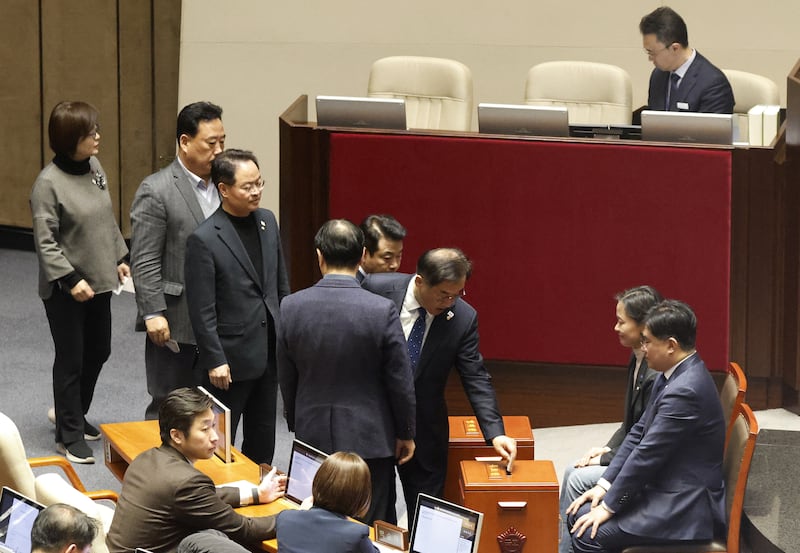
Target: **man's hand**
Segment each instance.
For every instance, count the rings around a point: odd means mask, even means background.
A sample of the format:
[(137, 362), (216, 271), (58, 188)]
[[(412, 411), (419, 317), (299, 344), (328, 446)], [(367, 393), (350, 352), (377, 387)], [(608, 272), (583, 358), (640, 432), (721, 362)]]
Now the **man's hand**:
[(610, 448), (603, 446), (605, 447), (592, 447), (575, 465), (576, 468), (583, 467), (590, 465), (599, 465), (601, 456), (606, 452), (610, 451)]
[(126, 278), (130, 278), (130, 274), (131, 275), (129, 266), (125, 263), (120, 263), (117, 267), (118, 279), (120, 283), (123, 283)]
[(85, 279), (81, 279), (75, 286), (71, 288), (70, 293), (73, 299), (78, 302), (84, 302), (93, 298), (95, 294), (94, 291)]
[(229, 365), (227, 363), (208, 371), (210, 381), (212, 385), (220, 389), (227, 390), (232, 380), (231, 378)]
[(576, 513), (581, 505), (587, 501), (591, 501), (592, 510), (598, 505), (607, 492), (600, 485), (596, 485), (573, 501), (567, 508), (565, 512), (567, 514), (572, 514)]
[(145, 320), (145, 325), (148, 337), (156, 346), (164, 346), (170, 338), (170, 331), (167, 319), (163, 316), (159, 315)]
[(614, 515), (612, 513), (602, 505), (593, 508), (578, 519), (570, 530), (578, 537), (582, 536), (586, 529), (591, 527), (590, 537), (594, 540), (599, 526), (610, 519)]
[(410, 460), (413, 456), (415, 451), (415, 444), (414, 440), (406, 440), (396, 439), (395, 457), (396, 457), (398, 466), (404, 464)]
[(508, 463), (513, 463), (517, 454), (516, 440), (504, 435), (499, 435), (492, 439), (492, 444), (497, 453)]
[(258, 486), (259, 502), (263, 504), (270, 503), (283, 496), (285, 491), (287, 475), (277, 475), (277, 470), (274, 466), (271, 471), (266, 475)]

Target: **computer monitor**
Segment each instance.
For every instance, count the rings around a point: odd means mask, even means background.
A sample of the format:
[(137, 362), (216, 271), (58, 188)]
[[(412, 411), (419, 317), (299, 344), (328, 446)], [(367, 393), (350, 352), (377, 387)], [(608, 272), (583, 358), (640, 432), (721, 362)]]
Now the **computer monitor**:
[(412, 529), (410, 553), (477, 553), (483, 519), (482, 513), (424, 494), (418, 494), (417, 507)]
[(331, 96), (316, 96), (317, 124), (320, 126), (369, 128), (383, 129), (406, 130), (405, 100), (401, 99)]
[(480, 103), (478, 107), (478, 115), (479, 133), (564, 137), (569, 136), (568, 112), (566, 107), (537, 106), (508, 104)]
[(720, 144), (731, 145), (733, 140), (733, 116), (729, 114), (718, 114), (666, 111), (656, 111), (646, 110), (641, 112), (642, 132), (642, 139), (648, 141), (659, 141), (706, 144)]
[(303, 500), (312, 495), (312, 486), (314, 477), (318, 469), (329, 455), (295, 438), (292, 445), (285, 494), (286, 498), (296, 504), (300, 504)]
[(31, 553), (31, 529), (36, 518), (44, 506), (8, 487), (3, 487), (0, 496), (0, 553)]
[(209, 397), (213, 402), (212, 409), (216, 422), (216, 430), (218, 437), (218, 444), (215, 453), (223, 462), (230, 463), (232, 459), (231, 426), (231, 416), (230, 409), (221, 402), (202, 386), (198, 386), (198, 389)]

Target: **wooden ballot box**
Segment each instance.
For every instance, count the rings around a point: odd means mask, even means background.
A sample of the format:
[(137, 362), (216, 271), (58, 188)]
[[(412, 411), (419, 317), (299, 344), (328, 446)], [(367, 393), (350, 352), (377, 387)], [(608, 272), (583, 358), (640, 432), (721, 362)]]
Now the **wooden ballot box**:
[(460, 462), (460, 481), (461, 504), (471, 509), (484, 513), (484, 518), (479, 547), (480, 553), (499, 553), (510, 552), (533, 553), (553, 553), (557, 552), (559, 513), (558, 497), (559, 491), (558, 482), (553, 463), (549, 460), (517, 460), (512, 467), (512, 475), (507, 475), (504, 467), (497, 463), (466, 460)]
[[(461, 460), (473, 460), (478, 457), (498, 455), (492, 446), (486, 444), (475, 416), (449, 416), (449, 443), (447, 473), (444, 491), (444, 498), (455, 503), (460, 503), (459, 481), (460, 465)], [(528, 416), (504, 416), (503, 419), (506, 435), (517, 440), (517, 459), (534, 460), (534, 439)]]

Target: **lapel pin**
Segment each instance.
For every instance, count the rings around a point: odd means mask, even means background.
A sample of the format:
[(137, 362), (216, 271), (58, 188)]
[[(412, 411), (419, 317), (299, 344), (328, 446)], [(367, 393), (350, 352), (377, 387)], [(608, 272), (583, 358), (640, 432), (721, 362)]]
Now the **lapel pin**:
[(446, 316), (446, 320), (448, 321), (452, 319), (454, 317), (454, 313), (452, 311), (448, 311)]
[(260, 222), (261, 230), (264, 231), (266, 230), (266, 224), (264, 220), (260, 220)]

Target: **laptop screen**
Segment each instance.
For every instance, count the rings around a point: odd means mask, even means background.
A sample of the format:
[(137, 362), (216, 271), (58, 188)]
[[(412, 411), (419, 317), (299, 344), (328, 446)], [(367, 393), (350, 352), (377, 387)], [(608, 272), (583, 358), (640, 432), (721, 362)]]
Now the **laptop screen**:
[(298, 504), (308, 497), (312, 495), (312, 485), (315, 474), (328, 455), (296, 439), (292, 445), (285, 497)]
[(482, 513), (424, 494), (419, 494), (418, 498), (416, 515), (413, 526), (410, 553), (476, 553), (478, 547), (483, 517)]
[(319, 126), (370, 128), (385, 129), (406, 130), (406, 123), (405, 100), (390, 98), (377, 98), (330, 96), (316, 96), (317, 121)]
[(30, 499), (7, 487), (3, 487), (0, 499), (0, 542), (6, 549), (15, 553), (31, 553), (31, 531), (34, 521), (44, 506)]
[(565, 137), (569, 135), (568, 116), (568, 109), (563, 107), (519, 105), (480, 103), (478, 109), (479, 132), (484, 133)]

